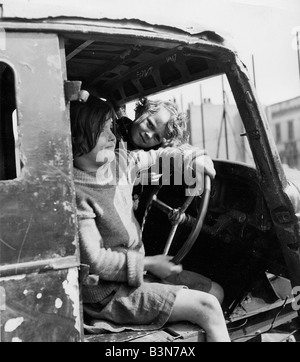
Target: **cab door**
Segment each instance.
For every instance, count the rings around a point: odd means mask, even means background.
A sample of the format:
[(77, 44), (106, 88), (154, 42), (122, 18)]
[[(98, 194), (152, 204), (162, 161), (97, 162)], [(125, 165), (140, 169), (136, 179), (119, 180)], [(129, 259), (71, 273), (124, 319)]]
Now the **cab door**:
[(78, 242), (76, 234), (75, 197), (72, 175), (72, 156), (68, 105), (65, 101), (64, 90), (64, 82), (66, 75), (63, 44), (56, 34), (26, 32), (3, 32), (0, 53), (0, 230), (0, 305), (1, 341), (83, 341), (81, 305), (78, 280), (79, 261)]

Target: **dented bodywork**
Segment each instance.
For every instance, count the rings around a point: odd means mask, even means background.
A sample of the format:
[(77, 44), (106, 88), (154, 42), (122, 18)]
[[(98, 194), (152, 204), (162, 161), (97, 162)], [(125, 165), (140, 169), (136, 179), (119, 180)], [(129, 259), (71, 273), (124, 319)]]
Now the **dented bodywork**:
[(68, 268), (56, 271), (52, 270), (46, 273), (36, 272), (1, 278), (1, 287), (6, 291), (5, 302), (2, 308), (1, 315), (1, 341), (6, 342), (20, 341), (27, 342), (50, 342), (54, 341), (65, 342), (74, 342), (82, 340), (82, 324), (81, 324), (78, 283), (78, 268)]
[[(79, 302), (78, 279), (79, 256), (77, 242), (74, 197), (74, 187), (72, 181), (72, 159), (70, 147), (70, 128), (67, 117), (63, 86), (65, 74), (60, 52), (58, 39), (56, 35), (28, 33), (24, 34), (6, 33), (6, 49), (1, 52), (1, 61), (7, 63), (14, 72), (15, 100), (19, 125), (18, 129), (22, 169), (19, 177), (0, 181), (0, 223), (1, 227), (0, 246), (0, 285), (5, 294), (5, 300), (1, 312), (1, 340), (7, 341), (19, 340), (23, 341), (82, 340), (82, 335)], [(6, 106), (2, 103), (2, 109)]]

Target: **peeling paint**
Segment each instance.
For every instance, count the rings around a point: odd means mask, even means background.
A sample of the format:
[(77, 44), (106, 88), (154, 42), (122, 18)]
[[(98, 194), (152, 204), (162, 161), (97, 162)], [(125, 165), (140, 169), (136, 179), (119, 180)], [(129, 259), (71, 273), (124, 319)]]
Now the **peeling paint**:
[(66, 279), (62, 284), (66, 294), (66, 296), (67, 294), (73, 303), (73, 309), (74, 313), (73, 314), (75, 318), (75, 327), (81, 334), (80, 321), (80, 308), (79, 299), (78, 276), (78, 272), (77, 268), (71, 268), (68, 270), (68, 274)]
[(18, 318), (13, 318), (8, 320), (5, 325), (4, 328), (5, 332), (11, 332), (15, 330), (17, 328), (23, 323), (24, 319), (23, 317), (16, 317)]
[(76, 238), (74, 240), (73, 238), (72, 245), (73, 245), (77, 246), (78, 242)]
[(71, 203), (66, 201), (65, 200), (62, 204), (65, 211), (73, 212), (73, 208)]
[(12, 340), (12, 342), (22, 342), (22, 340), (18, 337), (13, 337)]
[(63, 303), (61, 299), (60, 298), (56, 298), (55, 303), (55, 308), (59, 309), (59, 307), (60, 309)]
[(58, 164), (63, 161), (64, 158), (64, 154), (58, 151), (57, 151), (54, 156), (56, 164), (58, 163)]
[(14, 275), (16, 276), (12, 275), (7, 277), (1, 277), (2, 282), (3, 281), (18, 280), (24, 279), (26, 276), (25, 274), (22, 274), (18, 275)]

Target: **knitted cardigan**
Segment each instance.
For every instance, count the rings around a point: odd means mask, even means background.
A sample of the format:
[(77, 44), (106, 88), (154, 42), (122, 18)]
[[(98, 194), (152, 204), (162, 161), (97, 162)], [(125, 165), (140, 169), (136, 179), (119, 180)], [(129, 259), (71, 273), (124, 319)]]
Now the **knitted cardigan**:
[(144, 151), (140, 150), (131, 152), (129, 157), (118, 157), (114, 160), (100, 167), (97, 172), (89, 173), (80, 170), (74, 167), (74, 177), (76, 192), (77, 214), (78, 219), (81, 262), (90, 266), (89, 275), (83, 282), (83, 302), (92, 303), (101, 301), (120, 287), (120, 283), (126, 283), (132, 287), (138, 287), (143, 282), (144, 268), (144, 249), (141, 237), (141, 230), (133, 211), (132, 192), (133, 184), (139, 171), (152, 166), (157, 166), (161, 158), (172, 157), (174, 166), (182, 164), (189, 168), (193, 159), (204, 152), (198, 149), (196, 152), (189, 144), (178, 148), (162, 148), (158, 150)]

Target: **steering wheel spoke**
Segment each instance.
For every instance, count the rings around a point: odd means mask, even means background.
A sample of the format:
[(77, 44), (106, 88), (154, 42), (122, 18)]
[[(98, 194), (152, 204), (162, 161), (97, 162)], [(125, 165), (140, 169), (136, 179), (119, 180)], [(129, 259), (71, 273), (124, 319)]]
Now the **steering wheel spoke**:
[(150, 208), (154, 205), (167, 215), (172, 225), (163, 253), (165, 255), (167, 255), (171, 246), (179, 224), (182, 224), (192, 226), (191, 231), (181, 248), (177, 253), (172, 260), (173, 263), (178, 264), (183, 259), (193, 246), (201, 230), (206, 214), (208, 207), (211, 188), (211, 181), (209, 176), (205, 174), (204, 181), (204, 191), (201, 197), (201, 202), (197, 213), (197, 217), (195, 218), (185, 213), (195, 196), (188, 196), (181, 208), (175, 209), (171, 207), (157, 198), (157, 194), (163, 186), (158, 186), (152, 193), (148, 200), (142, 224), (142, 233), (144, 228)]
[(152, 205), (155, 206), (163, 212), (167, 214), (168, 215), (173, 212), (174, 209), (169, 206), (163, 202), (158, 199), (156, 194), (154, 194), (152, 198)]
[(165, 255), (167, 255), (171, 246), (172, 242), (176, 232), (178, 226), (178, 222), (177, 224), (173, 225), (168, 237), (168, 239), (165, 246), (163, 253)]

